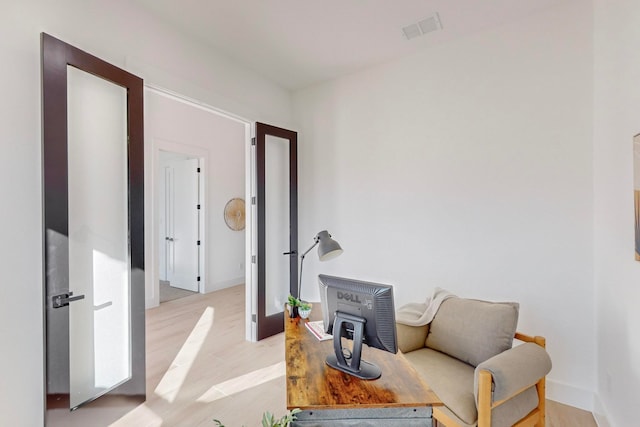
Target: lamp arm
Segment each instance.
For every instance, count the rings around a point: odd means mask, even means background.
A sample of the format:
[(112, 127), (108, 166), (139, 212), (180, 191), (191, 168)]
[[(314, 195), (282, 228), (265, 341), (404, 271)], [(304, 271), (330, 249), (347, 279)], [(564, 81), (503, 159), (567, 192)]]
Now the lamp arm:
[(316, 239), (313, 245), (301, 255), (300, 270), (300, 272), (298, 284), (298, 293), (296, 297), (300, 300), (301, 294), (301, 287), (302, 275), (304, 259), (307, 254), (314, 248), (319, 244), (319, 239)]

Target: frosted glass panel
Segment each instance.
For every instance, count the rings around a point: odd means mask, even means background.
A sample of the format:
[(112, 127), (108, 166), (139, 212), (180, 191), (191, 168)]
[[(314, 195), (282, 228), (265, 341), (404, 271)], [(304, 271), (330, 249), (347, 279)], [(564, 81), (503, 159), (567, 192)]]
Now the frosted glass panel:
[(69, 203), (69, 289), (75, 296), (83, 294), (86, 298), (69, 304), (70, 342), (70, 406), (74, 408), (103, 394), (131, 377), (130, 340), (130, 289), (128, 245), (127, 160), (127, 94), (124, 88), (68, 66), (68, 181)]
[(290, 251), (289, 196), (289, 141), (285, 139), (266, 134), (265, 141), (265, 243), (266, 248), (265, 281), (266, 294), (265, 303), (265, 311), (267, 316), (282, 312), (289, 291), (290, 271), (290, 257), (282, 254)]

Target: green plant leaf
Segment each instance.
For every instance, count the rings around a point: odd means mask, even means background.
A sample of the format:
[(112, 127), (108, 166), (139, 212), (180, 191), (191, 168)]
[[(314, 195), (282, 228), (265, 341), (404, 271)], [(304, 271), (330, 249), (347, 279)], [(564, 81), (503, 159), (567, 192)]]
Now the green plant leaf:
[(269, 412), (265, 412), (263, 415), (262, 424), (263, 427), (273, 427), (277, 426), (274, 415)]
[[(296, 414), (300, 413), (302, 409), (295, 408), (289, 411), (280, 419), (276, 420), (274, 415), (268, 411), (264, 413), (261, 421), (262, 427), (289, 427), (292, 421), (294, 421), (297, 419)], [(222, 422), (216, 419), (213, 419), (217, 427), (225, 427)]]
[(310, 310), (312, 305), (306, 302), (300, 302), (299, 308), (303, 310)]
[(299, 299), (294, 297), (291, 295), (289, 295), (287, 301), (289, 306), (294, 307), (296, 307), (300, 305), (300, 301)]

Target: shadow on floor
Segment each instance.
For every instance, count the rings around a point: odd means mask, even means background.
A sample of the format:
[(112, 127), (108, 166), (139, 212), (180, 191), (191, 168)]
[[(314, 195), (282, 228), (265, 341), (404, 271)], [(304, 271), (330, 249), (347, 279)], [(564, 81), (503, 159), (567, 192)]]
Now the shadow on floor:
[(170, 286), (170, 282), (166, 281), (160, 280), (159, 293), (159, 302), (162, 303), (185, 297), (197, 294), (197, 292), (190, 291)]

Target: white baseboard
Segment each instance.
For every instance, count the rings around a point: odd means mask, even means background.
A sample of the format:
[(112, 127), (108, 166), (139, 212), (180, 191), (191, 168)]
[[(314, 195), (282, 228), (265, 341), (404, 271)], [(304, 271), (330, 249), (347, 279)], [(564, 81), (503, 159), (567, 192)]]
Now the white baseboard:
[(614, 427), (611, 421), (611, 419), (605, 406), (601, 400), (598, 394), (591, 391), (555, 381), (547, 379), (546, 384), (546, 397), (551, 400), (582, 409), (592, 413), (598, 427)]
[(598, 393), (594, 397), (594, 405), (593, 413), (596, 423), (600, 427), (613, 427), (609, 421), (610, 417), (608, 416), (608, 412), (600, 399)]
[(580, 388), (553, 380), (547, 378), (546, 385), (546, 395), (547, 399), (553, 400), (558, 402), (592, 412), (594, 411), (594, 392), (590, 390)]
[(207, 288), (206, 293), (214, 291), (220, 290), (239, 285), (245, 283), (245, 276), (240, 277), (231, 279), (213, 283), (213, 286)]

